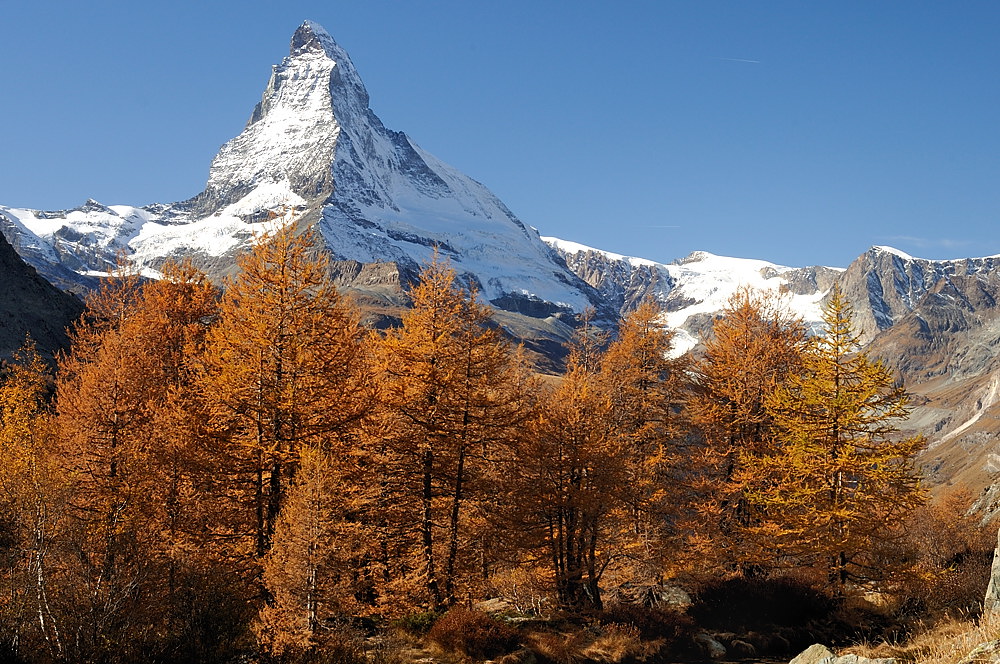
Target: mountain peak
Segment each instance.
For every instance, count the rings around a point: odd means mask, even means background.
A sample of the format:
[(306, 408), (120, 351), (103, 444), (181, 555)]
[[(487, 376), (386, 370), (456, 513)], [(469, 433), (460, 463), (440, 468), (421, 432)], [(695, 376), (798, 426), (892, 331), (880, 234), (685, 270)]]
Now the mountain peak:
[(915, 258), (907, 253), (890, 246), (878, 245), (870, 248), (869, 252), (874, 255), (881, 254), (889, 254), (900, 258), (909, 261), (915, 260)]
[(296, 30), (291, 39), (289, 57), (282, 66), (288, 66), (288, 61), (314, 54), (321, 54), (334, 63), (333, 81), (354, 88), (354, 93), (363, 98), (365, 107), (368, 102), (368, 94), (348, 54), (321, 25), (307, 19)]
[(298, 27), (293, 35), (290, 47), (290, 55), (294, 56), (306, 51), (320, 50), (330, 55), (330, 50), (342, 51), (327, 31), (321, 25), (307, 19)]

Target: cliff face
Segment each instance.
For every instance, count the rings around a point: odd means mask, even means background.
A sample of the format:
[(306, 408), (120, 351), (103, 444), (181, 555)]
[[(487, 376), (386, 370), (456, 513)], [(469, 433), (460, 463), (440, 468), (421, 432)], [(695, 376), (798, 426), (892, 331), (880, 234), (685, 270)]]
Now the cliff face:
[(8, 242), (0, 235), (0, 359), (9, 359), (13, 352), (24, 344), (27, 334), (32, 337), (42, 353), (51, 356), (56, 350), (67, 347), (68, 342), (66, 328), (82, 313), (83, 305), (78, 299), (54, 287), (21, 259)]
[(936, 289), (942, 294), (946, 293), (938, 285), (954, 283), (957, 292), (965, 289), (964, 277), (987, 276), (1000, 271), (1000, 256), (951, 260), (930, 260), (915, 258), (887, 247), (874, 247), (850, 264), (840, 279), (840, 286), (854, 307), (858, 326), (865, 342), (870, 341), (879, 333), (890, 328), (916, 308), (923, 296)]

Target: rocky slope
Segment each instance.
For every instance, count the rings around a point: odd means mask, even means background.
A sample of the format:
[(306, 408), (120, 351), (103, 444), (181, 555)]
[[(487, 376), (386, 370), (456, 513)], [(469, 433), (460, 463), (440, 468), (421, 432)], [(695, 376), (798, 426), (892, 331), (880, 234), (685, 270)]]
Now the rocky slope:
[(31, 336), (42, 353), (51, 356), (57, 350), (66, 346), (68, 342), (66, 329), (82, 312), (83, 307), (80, 300), (54, 287), (23, 261), (4, 238), (0, 236), (0, 359), (9, 359), (14, 351), (23, 345), (27, 334)]
[(668, 264), (615, 254), (556, 238), (543, 238), (565, 261), (568, 267), (595, 288), (620, 315), (626, 315), (645, 298), (650, 297), (658, 301), (666, 313), (666, 323), (676, 331), (675, 345), (678, 352), (690, 351), (699, 341), (701, 336), (710, 332), (712, 319), (726, 306), (729, 299), (739, 288), (747, 286), (760, 290), (780, 293), (791, 310), (804, 319), (810, 327), (818, 329), (821, 323), (822, 302), (843, 270), (824, 267), (790, 268), (759, 260), (723, 257), (704, 252), (696, 252)]
[(951, 260), (928, 260), (913, 257), (889, 247), (874, 247), (850, 264), (841, 279), (841, 287), (855, 308), (857, 324), (866, 342), (886, 330), (916, 308), (922, 297), (940, 285), (954, 283), (960, 286), (962, 278), (996, 274), (1000, 269), (1000, 256)]

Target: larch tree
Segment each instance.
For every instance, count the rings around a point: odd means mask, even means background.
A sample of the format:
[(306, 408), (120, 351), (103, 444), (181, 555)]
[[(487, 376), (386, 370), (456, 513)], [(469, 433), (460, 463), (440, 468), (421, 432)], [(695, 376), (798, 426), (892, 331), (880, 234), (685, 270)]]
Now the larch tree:
[(136, 642), (135, 635), (142, 630), (136, 590), (151, 568), (147, 552), (153, 544), (152, 501), (147, 500), (149, 488), (154, 482), (148, 447), (152, 436), (153, 406), (161, 392), (154, 378), (155, 354), (139, 343), (134, 318), (141, 292), (137, 274), (120, 274), (87, 300), (88, 309), (71, 334), (72, 352), (60, 360), (56, 386), (62, 464), (72, 490), (69, 513), (73, 520), (78, 597), (74, 598), (73, 633), (66, 639), (75, 645), (77, 658), (95, 658), (109, 643)]
[(684, 483), (677, 474), (679, 460), (685, 456), (682, 446), (688, 431), (686, 404), (689, 390), (685, 359), (672, 356), (673, 333), (662, 323), (662, 309), (651, 299), (647, 298), (619, 324), (615, 338), (601, 358), (599, 376), (610, 401), (612, 432), (628, 455), (625, 467), (629, 477), (624, 485), (630, 489), (624, 511), (619, 516), (620, 527), (628, 531), (618, 555), (623, 568), (631, 568), (631, 574), (641, 574), (647, 582), (658, 575), (668, 524), (676, 521), (680, 495), (669, 490)]
[(489, 307), (479, 302), (475, 292), (460, 287), (453, 269), (436, 259), (421, 272), (419, 283), (410, 292), (414, 306), (404, 314), (402, 327), (392, 330), (374, 344), (380, 384), (380, 438), (372, 443), (382, 459), (380, 470), (384, 499), (394, 504), (393, 522), (381, 526), (396, 559), (381, 564), (395, 568), (385, 576), (403, 581), (404, 591), (415, 592), (434, 609), (455, 603), (463, 579), (468, 579), (469, 553), (473, 553), (470, 537), (477, 510), (486, 459), (491, 449), (515, 436), (530, 410), (524, 367), (492, 322)]
[(357, 555), (359, 525), (346, 517), (361, 507), (352, 501), (352, 492), (344, 490), (343, 461), (316, 447), (305, 447), (300, 452), (299, 467), (278, 520), (271, 548), (263, 562), (263, 580), (273, 599), (263, 608), (253, 626), (259, 642), (276, 658), (305, 656), (322, 648), (333, 635), (331, 621), (355, 608), (352, 593), (354, 589), (352, 562)]
[(697, 459), (687, 527), (690, 552), (702, 569), (722, 566), (746, 575), (763, 573), (775, 563), (768, 537), (751, 538), (749, 528), (759, 524), (763, 515), (757, 514), (747, 496), (771, 480), (760, 471), (759, 459), (777, 453), (781, 446), (780, 429), (767, 405), (770, 398), (801, 370), (808, 337), (802, 322), (787, 311), (778, 295), (742, 288), (733, 295), (704, 342), (704, 351), (693, 368), (697, 387), (689, 404), (691, 417), (704, 439), (704, 445), (692, 459)]
[[(61, 359), (56, 387), (62, 463), (73, 488), (70, 513), (76, 525), (80, 586), (86, 592), (77, 604), (88, 607), (78, 618), (78, 630), (90, 632), (73, 640), (92, 656), (117, 638), (147, 649), (162, 646), (139, 641), (137, 634), (148, 636), (163, 632), (151, 625), (171, 614), (174, 608), (181, 493), (190, 488), (188, 467), (181, 453), (191, 442), (177, 408), (190, 391), (188, 356), (195, 351), (215, 310), (216, 290), (191, 266), (164, 266), (164, 280), (141, 284), (135, 274), (121, 274), (89, 299), (86, 315), (73, 331), (71, 354)], [(168, 593), (157, 594), (158, 602), (137, 600), (146, 590), (166, 584)]]
[(542, 394), (535, 419), (519, 439), (507, 463), (502, 518), (518, 563), (537, 567), (550, 582), (560, 606), (576, 610), (603, 607), (601, 582), (610, 571), (618, 582), (656, 580), (660, 574), (670, 522), (676, 519), (676, 494), (669, 488), (678, 482), (678, 445), (688, 431), (683, 408), (688, 392), (685, 361), (671, 356), (672, 334), (661, 324), (659, 307), (647, 300), (620, 323), (615, 339), (603, 349), (604, 334), (595, 336), (586, 317), (569, 344), (567, 374)]
[(312, 231), (297, 234), (292, 222), (261, 238), (251, 251), (237, 259), (238, 275), (226, 284), (217, 321), (208, 332), (199, 380), (200, 392), (210, 424), (206, 432), (216, 465), (211, 470), (218, 521), (211, 527), (219, 542), (226, 542), (226, 549), (254, 568), (253, 560), (262, 558), (270, 549), (283, 503), (299, 464), (299, 451), (308, 446), (340, 455), (351, 440), (357, 425), (372, 406), (371, 384), (362, 350), (358, 314), (338, 292), (330, 277), (328, 257), (317, 247)]
[(513, 539), (512, 546), (521, 552), (519, 563), (539, 566), (551, 582), (560, 606), (576, 610), (601, 607), (600, 580), (609, 562), (608, 551), (620, 543), (609, 540), (609, 533), (621, 534), (611, 516), (627, 505), (631, 494), (629, 466), (630, 454), (624, 437), (615, 435), (613, 403), (607, 385), (573, 353), (566, 374), (554, 389), (543, 393), (537, 416), (519, 441), (507, 472), (504, 524)]
[(0, 636), (5, 650), (15, 656), (44, 653), (53, 660), (61, 658), (65, 651), (63, 632), (65, 626), (58, 596), (61, 585), (66, 583), (59, 560), (63, 553), (59, 543), (64, 538), (66, 525), (64, 517), (68, 488), (56, 466), (57, 440), (50, 400), (50, 369), (29, 340), (0, 374), (0, 504), (3, 510), (0, 550), (4, 563), (0, 577), (3, 589), (0, 602)]
[(815, 338), (803, 361), (803, 373), (793, 375), (768, 401), (768, 410), (781, 431), (782, 447), (776, 454), (763, 457), (758, 469), (778, 481), (758, 489), (751, 499), (773, 521), (768, 531), (780, 551), (800, 564), (812, 564), (823, 570), (839, 593), (845, 592), (849, 583), (870, 580), (887, 570), (873, 569), (869, 562), (879, 540), (890, 535), (895, 524), (926, 500), (914, 458), (926, 445), (923, 436), (899, 437), (896, 423), (908, 414), (907, 395), (890, 368), (861, 349), (852, 321), (852, 309), (840, 290), (835, 288), (824, 310), (825, 333)]

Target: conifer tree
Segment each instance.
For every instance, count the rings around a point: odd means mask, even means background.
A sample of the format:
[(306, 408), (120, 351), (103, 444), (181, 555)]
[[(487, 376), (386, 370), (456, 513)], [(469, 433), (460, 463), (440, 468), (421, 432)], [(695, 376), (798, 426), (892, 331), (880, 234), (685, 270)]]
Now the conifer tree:
[(767, 405), (769, 398), (801, 371), (807, 336), (802, 322), (784, 310), (780, 297), (743, 288), (733, 295), (704, 343), (704, 352), (694, 367), (698, 388), (689, 404), (691, 416), (704, 438), (704, 445), (694, 457), (698, 467), (691, 483), (693, 490), (687, 514), (690, 552), (699, 568), (706, 570), (721, 565), (744, 574), (763, 573), (775, 564), (770, 538), (751, 538), (750, 527), (759, 524), (762, 517), (748, 499), (748, 495), (771, 482), (759, 465), (761, 458), (779, 453), (780, 447), (779, 429)]
[(306, 446), (300, 453), (299, 467), (277, 523), (272, 547), (263, 561), (263, 578), (273, 600), (262, 609), (254, 627), (260, 642), (276, 658), (314, 653), (328, 640), (331, 620), (352, 608), (352, 558), (359, 539), (352, 530), (358, 526), (344, 517), (359, 507), (351, 503), (350, 493), (344, 491), (344, 477), (340, 467), (342, 463), (323, 450)]
[(542, 561), (561, 605), (576, 610), (602, 607), (601, 582), (606, 572), (613, 571), (620, 580), (641, 578), (644, 582), (656, 577), (662, 560), (668, 520), (676, 519), (676, 502), (667, 487), (676, 480), (677, 444), (686, 431), (682, 409), (687, 389), (683, 361), (670, 358), (671, 335), (659, 321), (660, 310), (648, 300), (619, 325), (617, 337), (603, 352), (593, 340), (586, 320), (570, 343), (568, 371), (554, 388), (543, 393), (533, 426), (520, 438), (507, 470), (505, 523), (519, 549), (521, 563)]
[(626, 501), (625, 510), (617, 516), (620, 527), (630, 532), (621, 559), (630, 561), (633, 572), (645, 574), (647, 581), (658, 574), (667, 534), (665, 524), (675, 522), (681, 502), (679, 492), (670, 490), (685, 482), (676, 474), (678, 463), (687, 453), (681, 448), (688, 430), (686, 402), (689, 390), (685, 359), (671, 357), (673, 334), (661, 323), (662, 310), (648, 297), (619, 324), (616, 336), (600, 360), (600, 379), (606, 388), (612, 411), (612, 431), (628, 455), (624, 468), (629, 476), (625, 483), (630, 493), (621, 495)]
[(0, 601), (0, 637), (3, 650), (14, 656), (40, 656), (55, 660), (64, 655), (65, 614), (59, 593), (67, 582), (58, 558), (65, 553), (58, 543), (65, 538), (67, 486), (56, 467), (56, 434), (50, 402), (50, 370), (29, 340), (0, 374), (0, 504), (3, 510), (0, 535), (0, 554), (5, 562), (0, 578), (3, 589)]
[(421, 579), (419, 595), (434, 608), (450, 605), (457, 600), (460, 582), (468, 565), (470, 526), (473, 520), (488, 451), (514, 436), (527, 416), (529, 401), (525, 392), (526, 374), (497, 328), (491, 324), (490, 309), (458, 285), (454, 270), (436, 259), (421, 272), (419, 283), (410, 291), (414, 306), (403, 317), (403, 327), (389, 332), (374, 348), (381, 380), (380, 402), (382, 406), (381, 433), (385, 438), (375, 443), (383, 455), (383, 496), (396, 505), (393, 514), (397, 520), (384, 531), (398, 553), (408, 551), (413, 560), (383, 561), (397, 568), (389, 576)]
[(78, 608), (72, 614), (72, 633), (66, 636), (76, 649), (74, 656), (84, 659), (98, 658), (109, 644), (135, 643), (142, 628), (136, 590), (149, 570), (148, 552), (153, 545), (152, 502), (146, 499), (154, 481), (148, 446), (152, 436), (153, 406), (160, 392), (153, 368), (155, 357), (138, 343), (138, 329), (133, 323), (141, 290), (135, 273), (120, 275), (87, 300), (88, 309), (71, 334), (72, 352), (60, 361), (56, 384), (61, 463), (73, 490), (69, 510), (74, 529), (76, 596), (70, 602)]
[[(177, 411), (190, 392), (188, 358), (196, 349), (215, 310), (216, 291), (202, 275), (189, 266), (166, 266), (163, 280), (142, 285), (134, 274), (122, 274), (89, 299), (84, 319), (74, 328), (72, 352), (61, 360), (57, 383), (62, 465), (73, 487), (70, 515), (74, 516), (80, 595), (75, 603), (88, 609), (77, 616), (75, 643), (84, 649), (77, 656), (96, 657), (104, 647), (121, 647), (119, 640), (141, 649), (167, 647), (137, 639), (162, 634), (164, 629), (153, 625), (178, 613), (175, 594), (180, 530), (193, 524), (181, 524), (181, 495), (190, 489), (190, 469), (184, 457), (191, 441)], [(156, 603), (142, 593), (166, 586), (167, 593), (156, 592)]]
[(285, 495), (298, 467), (300, 449), (307, 445), (339, 453), (372, 403), (369, 378), (361, 348), (357, 313), (338, 293), (329, 275), (328, 258), (316, 248), (312, 231), (297, 235), (293, 224), (287, 224), (265, 237), (237, 261), (240, 273), (226, 285), (217, 323), (209, 330), (199, 384), (210, 422), (209, 431), (215, 459), (216, 510), (223, 515), (214, 527), (221, 538), (244, 542), (245, 549), (238, 555), (261, 558), (269, 551)]
[(871, 579), (879, 573), (866, 564), (879, 539), (890, 536), (892, 526), (926, 500), (914, 459), (926, 444), (923, 436), (898, 437), (896, 423), (908, 414), (907, 395), (883, 361), (871, 359), (861, 348), (852, 324), (852, 309), (838, 288), (834, 290), (824, 311), (824, 334), (816, 338), (804, 360), (804, 373), (792, 375), (786, 385), (769, 399), (768, 409), (781, 431), (783, 447), (778, 453), (764, 458), (759, 470), (776, 479), (772, 486), (760, 487), (753, 498), (772, 521), (768, 530), (779, 550), (801, 563), (819, 565), (839, 592), (844, 592), (850, 582)]
[(613, 406), (607, 387), (598, 374), (581, 363), (579, 355), (572, 353), (566, 374), (554, 389), (543, 394), (538, 414), (527, 434), (521, 438), (508, 471), (505, 524), (522, 556), (521, 563), (538, 562), (546, 570), (561, 606), (576, 610), (601, 607), (600, 581), (608, 562), (608, 552), (620, 545), (620, 541), (609, 541), (609, 533), (622, 533), (609, 519), (616, 510), (622, 512), (630, 493), (629, 454), (624, 438), (615, 435)]

